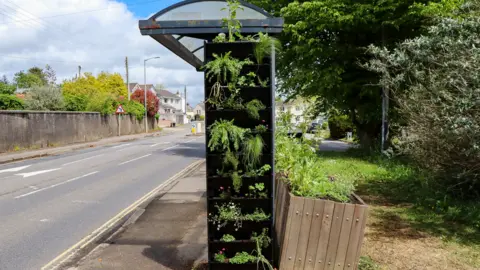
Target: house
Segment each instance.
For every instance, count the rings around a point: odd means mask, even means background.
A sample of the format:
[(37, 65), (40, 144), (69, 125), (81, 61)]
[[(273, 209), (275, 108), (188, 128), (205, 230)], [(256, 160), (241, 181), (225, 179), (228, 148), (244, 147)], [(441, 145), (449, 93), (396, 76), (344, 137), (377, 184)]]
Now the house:
[(313, 122), (321, 124), (326, 120), (324, 116), (319, 116), (312, 120), (306, 119), (307, 115), (306, 114), (312, 104), (312, 103), (300, 98), (298, 99), (285, 102), (281, 100), (276, 101), (276, 105), (275, 109), (276, 117), (281, 113), (286, 113), (290, 112), (293, 116), (291, 121), (293, 125), (297, 125), (305, 121)]
[[(129, 83), (128, 86), (129, 95), (133, 94), (135, 91), (139, 90), (143, 90), (145, 86), (144, 84), (134, 83)], [(151, 84), (148, 84), (146, 85), (148, 90), (153, 93), (156, 93), (156, 91), (155, 87)]]
[(187, 103), (186, 107), (186, 111), (187, 117), (189, 120), (194, 119), (194, 114), (195, 116), (194, 109), (191, 105)]
[(167, 90), (156, 89), (156, 93), (160, 100), (159, 113), (161, 119), (170, 121), (177, 124), (184, 124), (188, 123), (188, 120), (186, 110), (186, 102), (184, 97), (182, 97), (178, 91), (174, 94)]
[(197, 104), (194, 109), (193, 111), (194, 111), (195, 118), (198, 119), (196, 118), (201, 118), (203, 116), (204, 119), (205, 115), (205, 106), (204, 102), (200, 102), (202, 103)]

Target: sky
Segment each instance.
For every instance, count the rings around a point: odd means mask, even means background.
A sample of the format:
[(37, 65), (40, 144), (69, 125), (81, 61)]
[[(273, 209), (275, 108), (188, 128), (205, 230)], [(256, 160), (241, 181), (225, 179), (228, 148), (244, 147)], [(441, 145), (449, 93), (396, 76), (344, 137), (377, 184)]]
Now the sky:
[(0, 76), (6, 75), (10, 81), (16, 72), (28, 69), (33, 66), (44, 67), (48, 63), (56, 72), (58, 82), (74, 77), (80, 64), (82, 71), (97, 74), (102, 71), (121, 73), (125, 80), (125, 57), (129, 58), (129, 82), (144, 83), (143, 59), (156, 56), (161, 58), (147, 61), (147, 84), (162, 84), (171, 92), (183, 91), (185, 85), (187, 89), (188, 102), (193, 105), (203, 100), (203, 75), (180, 58), (169, 51), (156, 41), (147, 36), (142, 36), (138, 28), (138, 20), (145, 19), (166, 7), (178, 2), (178, 0), (0, 0)]

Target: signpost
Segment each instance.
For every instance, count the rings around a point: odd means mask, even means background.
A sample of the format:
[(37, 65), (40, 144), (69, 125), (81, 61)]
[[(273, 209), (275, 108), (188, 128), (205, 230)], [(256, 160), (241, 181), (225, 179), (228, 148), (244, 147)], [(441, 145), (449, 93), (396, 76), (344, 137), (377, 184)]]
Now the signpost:
[(115, 113), (117, 114), (118, 130), (118, 136), (122, 135), (121, 134), (121, 115), (125, 113), (125, 111), (122, 106), (123, 105), (119, 105), (117, 108)]

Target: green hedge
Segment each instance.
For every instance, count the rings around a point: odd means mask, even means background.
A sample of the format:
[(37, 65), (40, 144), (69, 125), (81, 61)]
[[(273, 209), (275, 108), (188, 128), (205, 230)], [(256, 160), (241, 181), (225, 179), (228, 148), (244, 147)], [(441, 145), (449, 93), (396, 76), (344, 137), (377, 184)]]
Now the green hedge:
[(0, 94), (0, 110), (23, 110), (24, 108), (24, 104), (23, 100), (20, 99), (13, 95), (4, 94)]

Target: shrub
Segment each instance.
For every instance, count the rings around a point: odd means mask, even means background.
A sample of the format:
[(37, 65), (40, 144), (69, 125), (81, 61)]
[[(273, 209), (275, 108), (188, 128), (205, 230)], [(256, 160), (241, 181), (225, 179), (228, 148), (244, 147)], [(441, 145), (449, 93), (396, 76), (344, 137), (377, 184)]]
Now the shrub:
[(87, 107), (88, 103), (88, 97), (84, 95), (77, 95), (66, 94), (64, 97), (65, 105), (65, 109), (68, 111), (85, 111)]
[(127, 113), (136, 117), (136, 119), (140, 121), (143, 120), (145, 114), (145, 110), (144, 105), (136, 101), (132, 100), (128, 101), (124, 101), (123, 103), (121, 103), (126, 113)]
[(29, 110), (42, 110), (59, 111), (65, 109), (65, 104), (62, 93), (60, 88), (52, 86), (34, 86), (27, 92), (25, 100), (25, 108)]
[[(159, 105), (160, 101), (156, 94), (150, 91), (147, 91), (147, 107), (148, 115), (152, 117), (159, 112)], [(142, 104), (144, 104), (144, 90), (139, 89), (134, 92), (131, 96), (131, 100), (136, 101)]]
[(458, 197), (480, 197), (480, 139), (480, 102), (480, 82), (479, 77), (480, 59), (479, 54), (480, 40), (476, 37), (480, 36), (480, 19), (475, 17), (461, 20), (445, 19), (429, 29), (428, 34), (402, 43), (393, 51), (373, 47), (369, 50), (377, 59), (371, 61), (367, 67), (382, 74), (381, 84), (391, 91), (391, 97), (399, 107), (399, 112), (406, 123), (405, 152), (422, 167), (435, 173), (437, 182), (445, 191)]
[(24, 109), (24, 104), (23, 100), (20, 99), (15, 96), (6, 94), (0, 94), (0, 110), (20, 110)]
[(352, 122), (348, 116), (344, 115), (334, 115), (329, 117), (328, 122), (328, 126), (330, 130), (330, 137), (333, 139), (340, 139), (345, 137), (347, 132), (353, 132), (354, 127)]
[(155, 114), (155, 119), (158, 121), (160, 117), (160, 114), (158, 113)]
[(112, 114), (115, 113), (116, 105), (118, 104), (116, 100), (111, 94), (105, 93), (97, 93), (97, 94), (91, 97), (87, 106), (87, 111), (98, 112), (99, 112), (104, 115)]
[(205, 116), (204, 115), (200, 115), (199, 118), (201, 121), (205, 120)]

